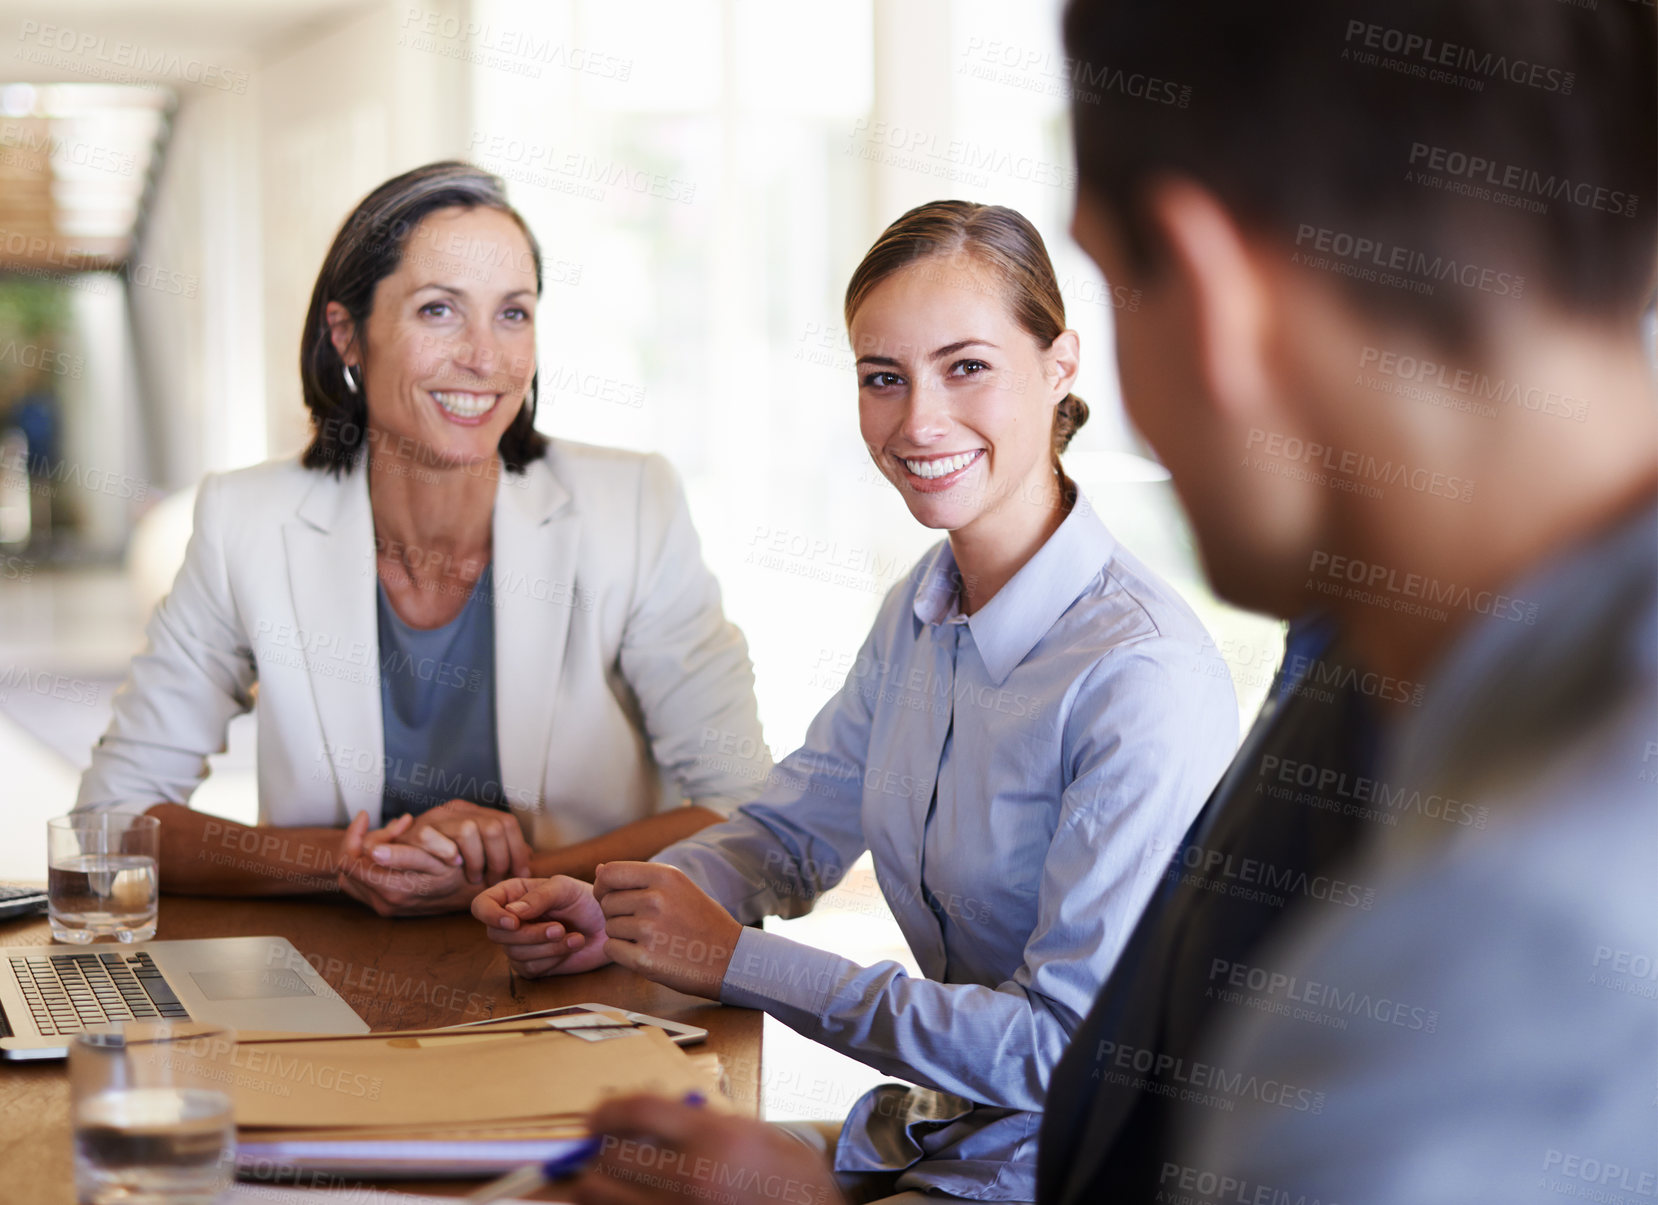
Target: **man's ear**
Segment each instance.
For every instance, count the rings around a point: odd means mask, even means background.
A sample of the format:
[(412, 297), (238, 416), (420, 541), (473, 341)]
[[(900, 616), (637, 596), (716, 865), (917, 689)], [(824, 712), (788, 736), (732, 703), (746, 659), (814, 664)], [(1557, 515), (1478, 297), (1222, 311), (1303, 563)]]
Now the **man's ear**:
[(325, 308), (325, 320), (329, 328), (331, 341), (346, 367), (360, 364), (355, 336), (355, 324), (349, 312), (343, 304), (336, 301), (329, 301)]
[(1238, 420), (1271, 406), (1273, 393), (1270, 345), (1272, 316), (1268, 283), (1239, 227), (1212, 193), (1187, 179), (1169, 176), (1151, 185), (1145, 208), (1169, 254), (1164, 270), (1174, 272), (1178, 286), (1190, 296), (1201, 376), (1214, 407)]

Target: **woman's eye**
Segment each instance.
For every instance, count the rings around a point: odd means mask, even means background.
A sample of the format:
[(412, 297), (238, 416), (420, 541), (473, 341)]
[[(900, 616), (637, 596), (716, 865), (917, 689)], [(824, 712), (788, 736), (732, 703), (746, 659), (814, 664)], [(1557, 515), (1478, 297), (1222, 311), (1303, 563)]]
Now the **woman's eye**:
[(901, 378), (896, 374), (882, 371), (871, 373), (863, 379), (863, 386), (872, 388), (887, 388), (901, 383)]
[(953, 365), (952, 371), (954, 375), (963, 376), (976, 375), (981, 372), (988, 371), (990, 366), (981, 360), (964, 360)]
[(422, 306), (419, 311), (422, 315), (433, 317), (445, 317), (451, 310), (449, 303), (442, 301), (433, 301)]
[(515, 322), (530, 320), (531, 316), (528, 310), (522, 307), (514, 306), (505, 310), (503, 316)]

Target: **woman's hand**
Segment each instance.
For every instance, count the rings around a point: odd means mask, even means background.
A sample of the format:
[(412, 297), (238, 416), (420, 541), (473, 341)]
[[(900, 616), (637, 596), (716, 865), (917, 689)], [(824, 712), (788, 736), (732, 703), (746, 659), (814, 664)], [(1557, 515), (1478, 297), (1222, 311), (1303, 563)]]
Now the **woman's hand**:
[(592, 891), (604, 913), (608, 955), (617, 963), (676, 990), (716, 1000), (743, 926), (676, 867), (649, 862), (611, 862), (598, 867)]
[(461, 866), (442, 861), (420, 848), (399, 843), (397, 839), (411, 827), (412, 818), (404, 814), (379, 830), (369, 831), (367, 813), (359, 813), (343, 833), (337, 880), (339, 888), (383, 916), (422, 915), (465, 910), (476, 891), (476, 885), (467, 882)]
[(419, 814), (394, 840), (426, 851), (441, 861), (461, 867), (467, 882), (492, 886), (509, 877), (528, 877), (531, 851), (513, 812), (481, 806), (456, 798)]
[(485, 925), (490, 939), (503, 947), (514, 972), (527, 978), (577, 973), (609, 964), (604, 915), (589, 884), (565, 875), (543, 879), (511, 878), (477, 894), (470, 905), (473, 916)]
[(778, 1128), (750, 1118), (719, 1113), (658, 1097), (636, 1096), (606, 1101), (589, 1118), (590, 1133), (602, 1136), (598, 1160), (572, 1187), (576, 1205), (679, 1205), (715, 1199), (725, 1205), (841, 1205), (842, 1198), (828, 1164), (820, 1154)]

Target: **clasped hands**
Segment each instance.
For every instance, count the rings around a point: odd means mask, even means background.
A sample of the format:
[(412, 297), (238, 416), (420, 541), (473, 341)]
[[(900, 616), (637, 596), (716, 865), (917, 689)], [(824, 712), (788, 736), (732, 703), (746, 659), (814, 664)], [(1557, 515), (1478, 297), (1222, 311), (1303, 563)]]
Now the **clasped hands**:
[[(598, 866), (593, 885), (567, 876), (528, 878), (528, 851), (511, 816), (455, 801), (412, 820), (406, 815), (371, 833), (363, 815), (346, 831), (348, 862), (340, 872), (341, 887), (379, 911), (446, 910), (454, 905), (444, 893), (458, 893), (520, 976), (531, 977), (578, 973), (615, 962), (678, 991), (716, 1000), (743, 926), (677, 868), (663, 864), (620, 860)], [(600, 1158), (571, 1188), (577, 1205), (678, 1205), (688, 1196), (706, 1196), (709, 1183), (740, 1184), (742, 1191), (723, 1193), (736, 1205), (839, 1205), (841, 1198), (827, 1163), (803, 1144), (764, 1123), (648, 1096), (607, 1101), (589, 1120), (594, 1133), (605, 1135)], [(485, 822), (498, 816), (511, 823), (510, 835)], [(499, 877), (502, 866), (511, 866), (513, 877)]]
[(593, 885), (565, 876), (541, 879), (509, 878), (475, 895), (470, 906), (474, 916), (485, 925), (490, 939), (503, 947), (513, 970), (525, 977), (578, 973), (614, 962), (675, 990), (716, 1000), (743, 926), (676, 867), (648, 862), (610, 862), (598, 867)]
[(383, 916), (430, 914), (464, 909), (480, 889), (530, 874), (530, 848), (513, 813), (455, 799), (415, 816), (402, 815), (381, 828), (370, 831), (367, 813), (359, 813), (343, 833), (338, 880), (341, 889)]
[[(598, 866), (593, 885), (567, 876), (507, 879), (475, 895), (470, 909), (493, 941), (502, 946), (514, 971), (527, 977), (577, 973), (615, 962), (680, 992), (717, 999), (743, 926), (678, 868), (660, 863), (617, 861)], [(833, 1174), (821, 1155), (779, 1129), (756, 1120), (646, 1095), (609, 1100), (587, 1119), (592, 1133), (603, 1136), (599, 1159), (568, 1190), (576, 1205), (677, 1205), (714, 1195), (733, 1205), (843, 1205)]]

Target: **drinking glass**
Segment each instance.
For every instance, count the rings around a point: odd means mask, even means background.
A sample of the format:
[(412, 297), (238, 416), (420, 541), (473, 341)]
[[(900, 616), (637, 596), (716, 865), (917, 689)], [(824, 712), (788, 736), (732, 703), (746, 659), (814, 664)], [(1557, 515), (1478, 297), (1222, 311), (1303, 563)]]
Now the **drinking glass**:
[(69, 1054), (77, 1200), (84, 1205), (211, 1205), (228, 1191), (234, 1173), (235, 1135), (231, 1090), (234, 1074), (235, 1033), (222, 1027), (192, 1022), (143, 1022), (104, 1027), (76, 1035)]
[(109, 935), (124, 943), (148, 940), (157, 932), (159, 821), (151, 816), (109, 812), (80, 812), (48, 820), (48, 911), (52, 936), (57, 940), (81, 945)]

